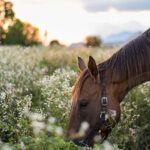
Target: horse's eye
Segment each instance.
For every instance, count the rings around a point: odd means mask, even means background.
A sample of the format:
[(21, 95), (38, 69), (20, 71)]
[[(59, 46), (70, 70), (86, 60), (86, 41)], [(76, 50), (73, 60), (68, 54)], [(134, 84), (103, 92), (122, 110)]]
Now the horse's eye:
[(86, 101), (81, 101), (79, 104), (80, 108), (85, 108), (89, 103)]

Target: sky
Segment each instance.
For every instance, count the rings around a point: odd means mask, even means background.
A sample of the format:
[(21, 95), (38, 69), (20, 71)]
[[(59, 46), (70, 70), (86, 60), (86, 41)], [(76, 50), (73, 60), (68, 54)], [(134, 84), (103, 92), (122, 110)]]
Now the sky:
[(118, 33), (124, 31), (129, 31), (133, 32), (138, 31), (144, 31), (150, 27), (150, 18), (149, 20), (150, 12), (150, 0), (9, 0), (14, 3), (14, 8), (17, 17), (24, 21), (30, 22), (32, 24), (36, 26), (40, 29), (42, 36), (45, 30), (49, 31), (48, 32), (48, 41), (55, 39), (58, 39), (59, 41), (68, 45), (75, 42), (79, 42), (84, 40), (86, 36), (91, 35), (100, 35), (101, 37), (105, 37), (111, 34)]

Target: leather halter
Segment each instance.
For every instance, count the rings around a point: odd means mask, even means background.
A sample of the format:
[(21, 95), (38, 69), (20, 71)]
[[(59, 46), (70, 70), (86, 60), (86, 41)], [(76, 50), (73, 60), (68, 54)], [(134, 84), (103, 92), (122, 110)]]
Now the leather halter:
[(102, 85), (101, 95), (100, 100), (101, 111), (100, 112), (100, 119), (105, 120), (106, 120), (106, 116), (108, 103), (107, 93), (106, 86), (105, 75), (105, 71), (101, 71), (103, 72), (100, 72), (100, 81)]
[[(112, 130), (112, 123), (110, 121), (108, 117), (105, 116), (109, 115), (108, 108), (108, 100), (106, 86), (105, 74), (105, 70), (104, 70), (100, 72), (100, 79), (102, 86), (100, 101), (100, 105), (101, 109), (100, 114), (100, 119), (104, 124), (108, 133), (110, 133)], [(104, 140), (108, 137), (104, 137), (102, 140), (103, 143), (103, 139)]]
[(112, 123), (109, 118), (110, 117), (106, 117), (109, 116), (108, 105), (108, 100), (106, 87), (105, 74), (105, 70), (101, 70), (103, 71), (100, 71), (100, 79), (102, 86), (102, 88), (100, 100), (100, 113), (99, 117), (95, 126), (85, 139), (78, 142), (76, 143), (81, 146), (86, 146), (86, 147), (90, 146), (88, 145), (90, 140), (99, 132), (100, 128), (104, 125), (106, 129), (105, 131), (107, 131), (107, 136), (103, 137), (102, 136), (101, 143), (106, 139), (108, 135), (112, 130)]

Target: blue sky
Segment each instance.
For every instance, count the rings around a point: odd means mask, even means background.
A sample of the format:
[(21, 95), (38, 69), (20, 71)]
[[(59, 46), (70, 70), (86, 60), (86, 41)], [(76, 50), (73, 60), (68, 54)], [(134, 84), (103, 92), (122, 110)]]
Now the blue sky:
[(146, 10), (150, 10), (150, 0), (81, 0), (84, 6), (87, 11), (95, 12), (106, 11), (110, 8), (111, 8), (111, 7), (121, 11), (135, 11)]
[(40, 28), (42, 35), (45, 30), (48, 30), (48, 40), (56, 39), (57, 38), (65, 44), (69, 44), (73, 42), (78, 42), (84, 40), (85, 36), (90, 35), (97, 35), (106, 36), (113, 33), (118, 33), (124, 31), (135, 31), (139, 30), (143, 31), (150, 27), (150, 18), (149, 20), (150, 12), (150, 0), (10, 0), (14, 3), (14, 7), (17, 17), (25, 21), (30, 22)]

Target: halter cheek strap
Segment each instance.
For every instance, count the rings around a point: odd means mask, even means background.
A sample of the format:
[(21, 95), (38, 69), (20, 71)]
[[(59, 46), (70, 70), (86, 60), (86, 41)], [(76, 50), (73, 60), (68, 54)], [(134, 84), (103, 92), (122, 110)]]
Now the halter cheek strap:
[[(108, 100), (106, 86), (105, 74), (105, 70), (104, 70), (100, 72), (100, 79), (102, 86), (100, 101), (100, 105), (101, 109), (100, 114), (100, 119), (104, 124), (106, 127), (107, 133), (109, 134), (112, 130), (112, 123), (110, 122), (108, 108)], [(104, 139), (101, 140), (104, 140), (107, 138), (105, 136)]]

